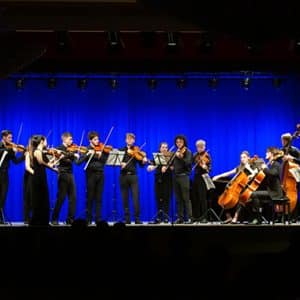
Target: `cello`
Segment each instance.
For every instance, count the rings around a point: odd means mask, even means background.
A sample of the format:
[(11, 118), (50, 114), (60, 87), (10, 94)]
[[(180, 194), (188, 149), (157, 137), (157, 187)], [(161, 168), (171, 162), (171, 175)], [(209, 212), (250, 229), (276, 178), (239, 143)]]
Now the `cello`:
[[(286, 195), (290, 202), (290, 213), (291, 211), (292, 213), (296, 206), (298, 198), (297, 191), (297, 182), (296, 180), (290, 171), (290, 170), (299, 168), (299, 165), (293, 162), (286, 160), (288, 161), (284, 161), (282, 171), (282, 187)], [(293, 134), (291, 139), (288, 143), (284, 148), (284, 154), (287, 155), (292, 143), (292, 141), (300, 136), (300, 124), (297, 124), (297, 129)]]

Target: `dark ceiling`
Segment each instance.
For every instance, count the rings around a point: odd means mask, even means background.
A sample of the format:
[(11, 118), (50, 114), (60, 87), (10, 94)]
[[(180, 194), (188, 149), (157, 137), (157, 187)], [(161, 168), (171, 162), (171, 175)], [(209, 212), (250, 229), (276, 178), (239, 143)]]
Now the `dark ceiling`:
[[(66, 0), (0, 1), (0, 42), (0, 76), (5, 76), (17, 71), (66, 72), (95, 72), (144, 71), (149, 72), (172, 71), (262, 69), (278, 71), (298, 71), (300, 67), (300, 12), (296, 1), (245, 0), (212, 1), (140, 0), (106, 1), (96, 0), (84, 1)], [(111, 47), (107, 32), (119, 32), (119, 45)], [(172, 32), (176, 45), (168, 48), (168, 33)]]

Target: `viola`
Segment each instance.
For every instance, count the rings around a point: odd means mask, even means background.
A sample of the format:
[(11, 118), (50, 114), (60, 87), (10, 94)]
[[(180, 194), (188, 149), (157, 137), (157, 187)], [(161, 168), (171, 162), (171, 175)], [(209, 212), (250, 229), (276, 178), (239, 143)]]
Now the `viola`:
[(79, 146), (75, 144), (71, 144), (71, 145), (67, 147), (67, 151), (70, 152), (79, 152), (83, 154), (87, 153), (88, 152), (88, 148), (84, 146)]
[(110, 153), (108, 152), (112, 151), (113, 147), (112, 146), (103, 144), (104, 143), (99, 143), (98, 145), (94, 146), (93, 147), (96, 152), (101, 152)]
[(26, 151), (26, 147), (22, 145), (13, 143), (6, 143), (5, 148), (10, 149), (16, 149), (18, 153), (19, 152), (24, 152)]
[(146, 153), (145, 152), (140, 150), (140, 147), (136, 146), (131, 146), (127, 151), (128, 154), (138, 160), (141, 161), (146, 157)]

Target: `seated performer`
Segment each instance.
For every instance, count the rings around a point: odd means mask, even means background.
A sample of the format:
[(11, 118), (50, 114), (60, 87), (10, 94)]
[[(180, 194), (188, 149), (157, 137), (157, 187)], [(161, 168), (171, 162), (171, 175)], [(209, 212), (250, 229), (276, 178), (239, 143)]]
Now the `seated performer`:
[[(171, 166), (164, 174), (162, 171), (162, 165), (157, 166), (153, 164), (147, 167), (147, 171), (150, 172), (155, 170), (155, 194), (158, 213), (156, 219), (153, 221), (156, 223), (162, 223), (160, 222), (169, 223), (169, 216), (168, 218), (169, 211), (170, 201), (172, 194), (172, 170)], [(167, 157), (165, 158), (167, 159), (171, 156), (168, 148), (168, 144), (165, 142), (160, 143), (159, 152)]]
[(203, 140), (198, 140), (196, 143), (197, 152), (193, 155), (193, 161), (195, 164), (195, 172), (192, 184), (192, 207), (193, 217), (195, 221), (200, 221), (206, 223), (207, 221), (205, 217), (201, 220), (200, 219), (202, 215), (206, 213), (207, 209), (208, 195), (208, 188), (205, 179), (204, 175), (208, 175), (211, 169), (211, 158), (206, 149), (206, 142)]
[[(237, 167), (231, 170), (218, 175), (216, 175), (212, 178), (214, 182), (215, 181), (219, 180), (221, 178), (228, 177), (236, 174), (240, 171), (246, 168), (247, 168), (247, 170), (251, 172), (250, 159), (250, 155), (248, 151), (243, 151), (240, 155), (240, 165)], [(227, 210), (225, 211), (226, 219), (224, 222), (225, 223), (236, 223), (238, 219), (239, 215), (240, 209), (237, 209), (236, 208), (233, 219), (230, 210)]]
[(264, 172), (266, 176), (264, 180), (266, 184), (267, 190), (255, 191), (251, 194), (250, 202), (255, 210), (256, 216), (252, 223), (256, 224), (260, 224), (262, 221), (262, 217), (260, 213), (261, 201), (263, 199), (279, 199), (283, 197), (283, 191), (281, 186), (280, 175), (281, 168), (280, 164), (277, 160), (282, 156), (281, 152), (278, 148), (274, 147), (269, 147), (266, 151), (266, 159), (268, 159), (268, 165), (264, 163), (261, 167), (262, 171)]

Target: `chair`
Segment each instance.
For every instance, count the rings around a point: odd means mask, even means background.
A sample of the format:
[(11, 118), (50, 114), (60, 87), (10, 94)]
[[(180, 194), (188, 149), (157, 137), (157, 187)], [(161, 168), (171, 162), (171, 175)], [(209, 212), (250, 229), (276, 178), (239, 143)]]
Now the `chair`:
[[(282, 219), (283, 223), (290, 223), (290, 218), (291, 214), (290, 207), (290, 202), (288, 198), (284, 196), (284, 197), (279, 198), (275, 199), (272, 199), (272, 224), (274, 224), (275, 218), (278, 217), (278, 214), (281, 214)], [(283, 207), (281, 212), (276, 211), (276, 207), (279, 206)]]

